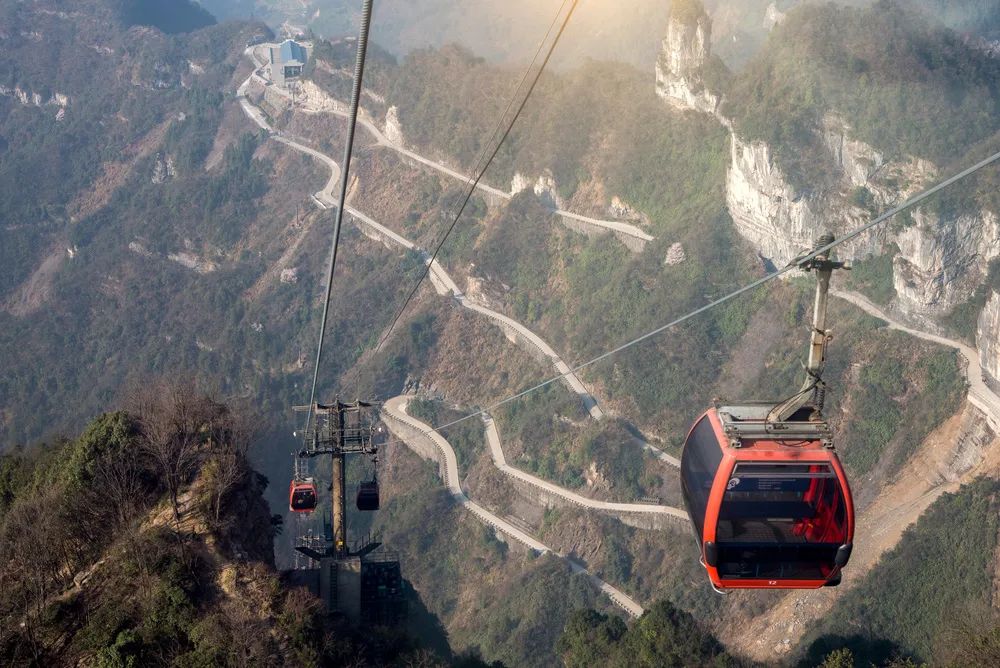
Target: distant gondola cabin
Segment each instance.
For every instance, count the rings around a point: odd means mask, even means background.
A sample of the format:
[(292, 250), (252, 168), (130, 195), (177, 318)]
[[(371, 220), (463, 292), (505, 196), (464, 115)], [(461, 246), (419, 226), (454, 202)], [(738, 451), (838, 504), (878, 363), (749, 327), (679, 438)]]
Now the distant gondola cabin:
[(813, 588), (836, 585), (851, 553), (854, 527), (853, 503), (847, 478), (832, 446), (830, 431), (825, 422), (799, 421), (767, 422), (766, 417), (773, 403), (712, 407), (696, 421), (685, 441), (681, 463), (682, 494), (702, 555), (702, 561), (715, 588)]
[(317, 507), (317, 490), (314, 481), (310, 478), (303, 479), (295, 479), (291, 481), (289, 489), (289, 509), (294, 512), (312, 512)]
[(374, 511), (379, 510), (380, 504), (379, 485), (375, 480), (363, 482), (359, 485), (356, 501), (357, 509), (363, 511)]

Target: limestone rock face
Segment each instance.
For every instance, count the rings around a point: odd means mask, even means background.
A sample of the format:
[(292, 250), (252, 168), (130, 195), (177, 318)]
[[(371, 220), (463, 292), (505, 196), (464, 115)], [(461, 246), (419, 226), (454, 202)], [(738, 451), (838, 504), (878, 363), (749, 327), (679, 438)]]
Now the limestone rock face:
[(686, 260), (686, 254), (683, 245), (679, 242), (675, 242), (669, 247), (664, 260), (664, 265), (669, 266), (673, 266), (681, 263)]
[[(726, 203), (737, 231), (756, 249), (761, 258), (778, 268), (814, 245), (817, 238), (827, 230), (839, 236), (862, 225), (932, 184), (940, 177), (934, 164), (908, 155), (890, 156), (861, 140), (840, 115), (829, 112), (814, 129), (813, 164), (823, 183), (797, 186), (775, 158), (773, 146), (740, 136), (730, 119), (721, 117), (718, 96), (705, 87), (703, 73), (710, 55), (711, 21), (697, 3), (690, 0), (671, 16), (656, 67), (656, 89), (659, 96), (676, 108), (710, 113), (731, 130), (731, 159), (726, 180)], [(843, 259), (860, 259), (885, 252), (890, 243), (898, 244), (893, 280), (897, 296), (892, 306), (899, 314), (934, 326), (936, 320), (967, 299), (987, 275), (989, 260), (1000, 256), (1000, 224), (995, 213), (980, 211), (942, 220), (926, 210), (912, 213), (914, 224), (903, 228), (882, 226), (842, 246), (837, 253)], [(765, 13), (765, 27), (772, 28), (785, 18), (773, 2)]]
[(641, 216), (633, 207), (618, 196), (613, 196), (608, 209), (609, 214), (613, 217), (621, 219), (635, 219)]
[(1000, 380), (1000, 293), (991, 290), (988, 300), (979, 317), (976, 336), (976, 342), (980, 358), (980, 365), (984, 373), (988, 374), (994, 381)]
[(939, 175), (936, 167), (928, 161), (910, 156), (899, 156), (891, 161), (869, 144), (852, 137), (852, 128), (838, 115), (829, 112), (824, 118), (818, 134), (829, 154), (819, 158), (831, 162), (833, 167), (840, 174), (841, 186), (846, 191), (852, 188), (866, 188), (870, 192), (874, 203), (887, 208), (915, 194)]
[[(775, 160), (770, 146), (764, 142), (743, 140), (734, 131), (731, 142), (731, 161), (727, 176), (727, 205), (739, 233), (754, 246), (762, 257), (779, 267), (812, 245), (818, 236), (828, 229), (836, 235), (858, 227), (869, 221), (876, 211), (884, 211), (922, 189), (936, 177), (937, 171), (932, 163), (907, 156), (890, 160), (873, 147), (852, 137), (852, 129), (839, 117), (829, 113), (817, 132), (823, 148), (814, 157), (832, 177), (832, 185), (813, 191), (803, 191), (792, 184)], [(881, 252), (894, 238), (884, 226), (840, 247), (838, 254), (842, 259), (858, 259)]]
[(763, 24), (764, 29), (770, 31), (776, 26), (781, 24), (786, 19), (786, 14), (778, 10), (777, 6), (775, 2), (771, 2), (765, 12)]
[(787, 181), (780, 167), (773, 161), (769, 146), (762, 142), (746, 142), (733, 133), (731, 141), (731, 164), (727, 174), (726, 195), (728, 208), (738, 232), (756, 248), (761, 256), (778, 266), (782, 266), (812, 244), (823, 228), (807, 199), (799, 195)]
[(672, 13), (656, 64), (656, 92), (666, 102), (679, 109), (690, 109), (715, 114), (720, 101), (718, 96), (705, 87), (702, 71), (710, 55), (711, 21), (702, 10), (698, 16), (677, 16)]
[(57, 92), (53, 93), (48, 99), (43, 99), (42, 94), (31, 90), (24, 89), (19, 86), (11, 87), (0, 85), (0, 95), (10, 97), (14, 99), (24, 106), (32, 106), (36, 107), (51, 106), (59, 107), (56, 113), (58, 121), (65, 117), (66, 109), (69, 105), (70, 101), (67, 95)]
[(299, 102), (304, 106), (315, 111), (326, 111), (343, 113), (349, 111), (349, 106), (335, 99), (310, 80), (305, 80), (300, 83), (299, 89), (300, 97)]
[(961, 215), (951, 220), (940, 220), (934, 215), (919, 209), (912, 213), (914, 224), (904, 229), (895, 239), (901, 252), (894, 259), (894, 285), (897, 295), (895, 307), (902, 313), (917, 318), (936, 318), (946, 314), (957, 305), (966, 302), (987, 275), (989, 261), (1000, 256), (1000, 221), (996, 215), (987, 211)]
[(517, 194), (531, 187), (532, 183), (531, 179), (520, 172), (516, 172), (512, 178), (510, 192), (512, 196)]
[(512, 179), (510, 192), (512, 196), (529, 189), (547, 205), (555, 209), (565, 209), (565, 202), (558, 192), (557, 185), (554, 178), (550, 172), (547, 171), (533, 179), (517, 171)]
[(399, 146), (405, 145), (405, 141), (403, 131), (398, 116), (398, 107), (392, 106), (387, 110), (383, 133), (388, 140), (392, 143)]
[(172, 156), (168, 155), (164, 158), (158, 155), (151, 178), (151, 182), (155, 184), (160, 184), (176, 176), (176, 168)]

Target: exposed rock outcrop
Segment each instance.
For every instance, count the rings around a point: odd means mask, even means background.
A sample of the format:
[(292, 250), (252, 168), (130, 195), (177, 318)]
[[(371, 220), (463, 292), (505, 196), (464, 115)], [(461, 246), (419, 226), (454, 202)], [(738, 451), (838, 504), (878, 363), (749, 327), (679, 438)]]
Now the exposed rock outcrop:
[(714, 114), (719, 106), (720, 97), (706, 87), (703, 76), (703, 70), (710, 56), (711, 21), (700, 4), (691, 0), (675, 0), (655, 69), (656, 75), (656, 92), (664, 100), (676, 108), (684, 110), (690, 109)]
[(763, 24), (764, 29), (770, 31), (776, 26), (781, 24), (786, 19), (786, 14), (778, 9), (775, 2), (771, 2), (766, 9)]
[(679, 242), (675, 242), (669, 247), (664, 260), (664, 265), (669, 266), (673, 266), (682, 263), (686, 260), (686, 254), (683, 245)]
[(546, 171), (534, 180), (519, 172), (514, 175), (511, 184), (511, 195), (515, 195), (530, 188), (547, 206), (556, 209), (566, 209), (566, 204), (559, 194), (555, 180), (551, 173)]
[(618, 196), (613, 196), (608, 209), (609, 214), (613, 217), (621, 219), (626, 219), (630, 220), (642, 217), (633, 207)]
[(994, 381), (1000, 380), (1000, 294), (992, 289), (988, 300), (979, 317), (976, 338), (976, 342), (980, 358), (980, 365), (983, 371)]
[[(657, 94), (676, 108), (698, 110), (712, 114), (731, 130), (731, 160), (726, 183), (727, 206), (738, 232), (754, 246), (763, 259), (779, 267), (813, 245), (817, 237), (827, 230), (837, 235), (867, 223), (875, 212), (886, 210), (922, 190), (939, 177), (934, 164), (908, 155), (891, 156), (858, 139), (850, 125), (838, 114), (828, 113), (814, 130), (814, 154), (809, 157), (822, 181), (807, 189), (796, 185), (776, 159), (773, 146), (741, 137), (731, 121), (720, 116), (717, 96), (705, 87), (703, 72), (710, 56), (711, 21), (696, 0), (676, 1), (657, 65)], [(915, 223), (897, 233), (884, 225), (840, 248), (838, 253), (844, 259), (858, 259), (884, 252), (890, 239), (898, 245), (893, 280), (897, 295), (893, 308), (902, 315), (929, 324), (964, 301), (985, 278), (990, 260), (1000, 255), (1000, 225), (994, 212), (974, 212), (943, 220), (931, 212), (918, 210), (912, 214)], [(784, 18), (774, 2), (769, 6), (764, 23), (775, 25)]]
[(337, 100), (328, 94), (312, 81), (308, 80), (304, 80), (300, 83), (299, 90), (299, 102), (305, 107), (312, 111), (323, 112), (339, 112), (341, 113), (349, 111), (349, 106)]
[[(769, 146), (762, 142), (746, 142), (734, 134), (731, 141), (731, 164), (727, 174), (726, 198), (728, 207), (737, 231), (757, 249), (762, 258), (777, 266), (782, 266), (805, 250), (813, 247), (817, 238), (825, 231), (839, 232), (862, 224), (869, 216), (869, 211), (852, 205), (835, 193), (802, 193), (791, 184), (773, 158)], [(885, 236), (885, 229), (877, 229), (843, 246), (838, 252), (842, 258), (859, 258), (881, 250)]]
[(40, 93), (25, 89), (18, 86), (11, 87), (0, 85), (0, 95), (10, 97), (15, 99), (21, 104), (25, 106), (32, 106), (40, 108), (48, 106), (53, 106), (58, 107), (56, 114), (57, 120), (61, 120), (65, 117), (66, 109), (69, 105), (70, 101), (67, 95), (56, 92), (46, 99)]
[(829, 155), (816, 156), (823, 160), (829, 160), (839, 177), (841, 186), (848, 192), (851, 187), (867, 189), (872, 197), (872, 203), (883, 207), (893, 205), (916, 193), (939, 175), (937, 168), (929, 161), (910, 156), (900, 156), (890, 159), (870, 145), (851, 136), (853, 131), (849, 124), (837, 114), (829, 113), (824, 118), (819, 132), (821, 140)]
[[(774, 158), (770, 146), (763, 142), (742, 140), (734, 131), (732, 138), (732, 158), (727, 177), (727, 205), (738, 231), (757, 248), (760, 255), (779, 267), (813, 244), (822, 231), (842, 232), (862, 225), (870, 219), (873, 210), (884, 210), (920, 189), (937, 174), (934, 166), (926, 161), (910, 157), (899, 160), (889, 160), (871, 146), (851, 137), (851, 127), (832, 114), (827, 116), (818, 132), (825, 151), (815, 156), (833, 176), (832, 185), (822, 190), (805, 192), (792, 184)], [(842, 258), (855, 259), (882, 252), (889, 234), (885, 228), (879, 228), (841, 247), (838, 253)], [(900, 255), (905, 259), (909, 254), (904, 250)]]
[(165, 157), (158, 157), (154, 166), (153, 173), (151, 177), (151, 182), (155, 184), (160, 184), (176, 176), (176, 168), (172, 156), (168, 155)]
[(957, 305), (966, 301), (987, 276), (989, 261), (1000, 256), (1000, 221), (996, 215), (987, 211), (961, 215), (951, 220), (940, 220), (937, 216), (917, 209), (912, 215), (915, 224), (903, 230), (895, 239), (901, 251), (894, 259), (894, 285), (897, 294), (896, 307), (903, 314), (918, 318), (924, 317), (935, 318), (946, 314)]
[(399, 146), (405, 145), (405, 140), (401, 124), (398, 117), (398, 108), (394, 105), (388, 108), (385, 120), (383, 133), (388, 140), (392, 143)]

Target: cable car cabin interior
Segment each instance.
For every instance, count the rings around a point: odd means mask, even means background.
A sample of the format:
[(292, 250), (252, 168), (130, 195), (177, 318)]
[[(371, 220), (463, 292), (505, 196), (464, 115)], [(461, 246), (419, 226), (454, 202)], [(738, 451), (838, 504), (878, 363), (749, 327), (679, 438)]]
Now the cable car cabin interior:
[(682, 456), (682, 492), (710, 579), (715, 588), (816, 588), (840, 583), (840, 571), (851, 554), (854, 525), (853, 503), (845, 475), (833, 447), (827, 423), (807, 420), (807, 409), (782, 422), (769, 422), (765, 419), (773, 403), (713, 407), (698, 420), (687, 437)]
[(317, 491), (314, 481), (310, 478), (304, 479), (293, 479), (290, 484), (289, 491), (289, 511), (306, 513), (315, 510), (317, 503)]

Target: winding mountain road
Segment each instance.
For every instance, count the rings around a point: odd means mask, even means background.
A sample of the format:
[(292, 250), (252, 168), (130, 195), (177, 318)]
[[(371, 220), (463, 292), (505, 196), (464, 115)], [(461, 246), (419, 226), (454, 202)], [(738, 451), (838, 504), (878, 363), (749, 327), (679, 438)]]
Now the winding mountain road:
[[(376, 146), (388, 148), (414, 161), (469, 185), (473, 183), (473, 179), (441, 163), (416, 153), (389, 139), (367, 114), (361, 113), (357, 121), (374, 137)], [(619, 221), (599, 219), (556, 208), (553, 212), (566, 219), (600, 228), (636, 240), (641, 244), (655, 239), (637, 226)], [(255, 69), (245, 84), (254, 78), (280, 95), (292, 99), (288, 92), (273, 85), (258, 72), (264, 63), (257, 56), (255, 47), (250, 47), (246, 51), (255, 64)], [(350, 115), (345, 111), (346, 105), (338, 103), (320, 108), (307, 106), (303, 101), (297, 100), (303, 110), (313, 113), (329, 113), (346, 118)], [(476, 184), (476, 188), (490, 196), (504, 200), (512, 200), (513, 194), (481, 182)], [(278, 45), (266, 44), (259, 47), (270, 47)]]
[[(454, 499), (482, 522), (540, 553), (548, 552), (567, 559), (573, 572), (585, 574), (600, 591), (608, 595), (611, 600), (633, 617), (640, 617), (644, 611), (641, 605), (620, 590), (592, 574), (576, 561), (558, 553), (512, 524), (492, 513), (470, 499), (461, 488), (456, 455), (452, 446), (437, 432), (432, 430), (430, 426), (406, 413), (406, 406), (413, 396), (400, 396), (387, 400), (383, 406), (383, 414), (389, 417), (386, 425), (393, 431), (395, 421), (422, 432), (417, 437), (409, 433), (395, 433), (405, 442), (409, 443), (416, 438), (426, 438), (435, 445), (442, 456), (438, 459), (441, 476)], [(417, 449), (418, 454), (423, 450)]]
[[(525, 342), (548, 359), (567, 384), (579, 397), (593, 419), (601, 419), (604, 415), (593, 396), (557, 353), (538, 335), (517, 321), (472, 300), (463, 292), (437, 260), (432, 261), (427, 251), (348, 204), (344, 210), (377, 238), (421, 254), (425, 263), (429, 264), (431, 281), (439, 294), (452, 296), (460, 305), (487, 317), (507, 332), (513, 332), (518, 340)], [(538, 552), (555, 552), (517, 527), (487, 510), (467, 497), (461, 487), (456, 457), (453, 449), (445, 439), (427, 425), (406, 414), (405, 410), (409, 397), (397, 397), (386, 402), (384, 411), (392, 419), (415, 428), (442, 453), (439, 461), (441, 475), (454, 498), (480, 520)], [(660, 514), (686, 521), (686, 513), (678, 508), (649, 504), (614, 503), (590, 499), (513, 467), (506, 462), (497, 428), (492, 418), (486, 418), (485, 423), (487, 439), (494, 464), (504, 473), (577, 505), (595, 510), (616, 513)], [(237, 88), (237, 98), (245, 114), (274, 140), (320, 161), (330, 169), (330, 176), (323, 188), (311, 197), (322, 210), (338, 205), (335, 189), (339, 186), (340, 166), (333, 158), (273, 129), (264, 114), (247, 99), (247, 88), (252, 80), (260, 77), (256, 70)], [(599, 590), (608, 595), (614, 603), (636, 618), (644, 613), (642, 607), (621, 591), (587, 571), (585, 567), (571, 558), (560, 554), (567, 560), (573, 572), (585, 574)], [(674, 466), (680, 465), (676, 458), (643, 441), (642, 446), (663, 461)], [(436, 164), (403, 149), (409, 157), (432, 166)], [(363, 121), (377, 137), (385, 137), (368, 121)], [(437, 164), (456, 178), (468, 179)]]
[[(344, 208), (354, 219), (373, 230), (381, 238), (421, 254), (425, 263), (430, 263), (432, 283), (439, 294), (449, 294), (462, 306), (485, 316), (506, 331), (514, 332), (517, 339), (525, 342), (548, 359), (570, 389), (579, 396), (585, 408), (594, 419), (601, 419), (604, 414), (596, 400), (579, 378), (553, 349), (538, 335), (515, 320), (475, 302), (466, 296), (438, 261), (431, 262), (430, 254), (402, 236), (349, 205)], [(321, 162), (330, 169), (330, 177), (323, 188), (312, 196), (315, 203), (321, 208), (326, 209), (337, 206), (338, 200), (335, 191), (339, 186), (340, 172), (339, 165), (333, 158), (273, 129), (261, 111), (250, 102), (246, 95), (246, 90), (251, 79), (255, 76), (255, 71), (237, 90), (238, 100), (245, 114), (259, 127), (268, 132), (271, 138), (289, 147), (306, 154)]]
[(686, 512), (678, 508), (664, 505), (608, 502), (588, 498), (509, 465), (506, 460), (502, 447), (499, 432), (492, 417), (487, 416), (483, 418), (486, 428), (486, 438), (493, 462), (497, 469), (510, 477), (520, 480), (547, 492), (565, 499), (575, 504), (589, 509), (617, 513), (635, 513), (667, 515), (688, 522), (688, 517)]
[(969, 402), (983, 413), (994, 430), (1000, 433), (1000, 396), (991, 390), (984, 380), (980, 365), (978, 352), (973, 348), (959, 341), (914, 329), (896, 320), (862, 294), (854, 292), (832, 289), (831, 294), (852, 304), (878, 319), (885, 321), (890, 329), (901, 331), (918, 338), (956, 349), (967, 362), (965, 372), (969, 388), (967, 396)]

